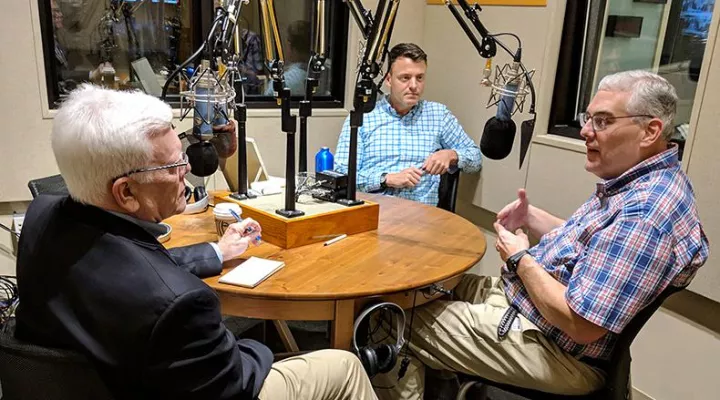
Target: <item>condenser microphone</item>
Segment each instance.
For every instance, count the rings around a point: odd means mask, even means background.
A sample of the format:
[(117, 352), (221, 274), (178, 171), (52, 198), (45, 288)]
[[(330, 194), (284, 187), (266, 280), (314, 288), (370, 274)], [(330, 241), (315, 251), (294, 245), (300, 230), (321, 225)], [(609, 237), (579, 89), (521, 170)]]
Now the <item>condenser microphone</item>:
[(509, 78), (500, 92), (501, 96), (498, 105), (496, 115), (486, 122), (480, 144), (481, 152), (488, 158), (496, 160), (502, 159), (508, 156), (512, 150), (516, 129), (516, 125), (512, 118), (512, 112), (519, 89), (521, 79), (519, 61), (514, 61), (510, 67)]
[(193, 119), (192, 136), (197, 142), (191, 144), (186, 150), (193, 175), (203, 177), (212, 175), (217, 169), (219, 165), (219, 157), (226, 158), (234, 152), (237, 146), (237, 139), (233, 140), (235, 134), (224, 134), (220, 137), (213, 130), (213, 126), (219, 126), (228, 124), (228, 109), (234, 100), (235, 92), (227, 81), (227, 74), (222, 74), (212, 69), (208, 60), (202, 60), (191, 84), (191, 90), (181, 93), (181, 109), (183, 99), (187, 99), (189, 105), (192, 105)]

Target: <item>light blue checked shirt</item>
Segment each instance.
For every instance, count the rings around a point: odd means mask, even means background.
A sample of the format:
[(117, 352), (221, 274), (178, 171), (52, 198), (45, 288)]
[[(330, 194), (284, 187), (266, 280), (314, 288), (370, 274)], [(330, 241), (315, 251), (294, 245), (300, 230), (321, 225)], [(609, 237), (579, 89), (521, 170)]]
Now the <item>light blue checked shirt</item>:
[[(357, 172), (357, 190), (365, 192), (382, 193), (412, 200), (435, 206), (438, 202), (438, 191), (440, 180), (440, 175), (425, 174), (414, 188), (388, 188), (383, 190), (380, 185), (382, 173), (396, 173), (412, 166), (420, 168), (429, 155), (438, 150), (451, 149), (457, 151), (458, 161), (457, 168), (468, 173), (478, 172), (481, 167), (481, 153), (479, 148), (465, 132), (454, 115), (450, 112), (446, 106), (439, 103), (422, 100), (405, 115), (401, 116), (393, 109), (385, 96), (378, 100), (374, 111), (364, 115), (363, 124), (358, 130)], [(342, 173), (347, 173), (350, 134), (349, 116), (345, 121), (338, 143), (335, 158), (335, 170)]]

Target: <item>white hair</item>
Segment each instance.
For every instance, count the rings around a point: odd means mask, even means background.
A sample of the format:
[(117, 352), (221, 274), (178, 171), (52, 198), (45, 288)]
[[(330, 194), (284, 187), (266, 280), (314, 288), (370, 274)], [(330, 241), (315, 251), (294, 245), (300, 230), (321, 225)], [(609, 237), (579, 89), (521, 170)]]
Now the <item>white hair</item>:
[[(598, 90), (617, 92), (630, 92), (631, 96), (625, 110), (632, 115), (650, 115), (663, 121), (663, 137), (668, 141), (673, 133), (672, 122), (676, 114), (678, 98), (675, 88), (664, 78), (657, 74), (642, 70), (620, 72), (604, 77), (599, 84)], [(635, 122), (641, 122), (638, 117)]]
[(88, 84), (84, 84), (71, 93), (60, 107), (54, 119), (51, 137), (53, 151), (59, 168), (72, 197), (79, 202), (97, 205), (101, 204), (108, 194), (111, 180), (134, 169), (145, 167), (152, 161), (153, 153), (151, 138), (171, 128), (172, 110), (170, 106), (156, 98), (138, 91), (115, 91)]

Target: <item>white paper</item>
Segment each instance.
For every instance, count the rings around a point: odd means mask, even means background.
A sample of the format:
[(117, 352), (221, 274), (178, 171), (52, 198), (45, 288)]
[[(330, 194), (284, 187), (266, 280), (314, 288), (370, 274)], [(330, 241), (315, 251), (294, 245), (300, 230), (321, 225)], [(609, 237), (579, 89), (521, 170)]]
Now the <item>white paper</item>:
[(284, 266), (284, 262), (265, 259), (257, 257), (250, 257), (250, 258), (224, 275), (219, 280), (220, 283), (235, 285), (244, 287), (253, 288), (275, 272)]

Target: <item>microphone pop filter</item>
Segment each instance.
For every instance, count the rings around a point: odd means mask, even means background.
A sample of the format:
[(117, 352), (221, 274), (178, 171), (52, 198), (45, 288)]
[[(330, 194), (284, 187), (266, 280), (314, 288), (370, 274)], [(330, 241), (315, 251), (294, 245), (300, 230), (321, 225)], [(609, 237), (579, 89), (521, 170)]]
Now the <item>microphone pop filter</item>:
[(502, 121), (493, 116), (485, 125), (480, 144), (480, 148), (483, 155), (490, 159), (499, 160), (508, 156), (512, 150), (516, 128), (516, 123), (512, 120)]
[(191, 168), (191, 173), (197, 176), (203, 177), (212, 175), (217, 169), (219, 165), (218, 153), (213, 144), (205, 141), (202, 141), (189, 145), (186, 151)]

